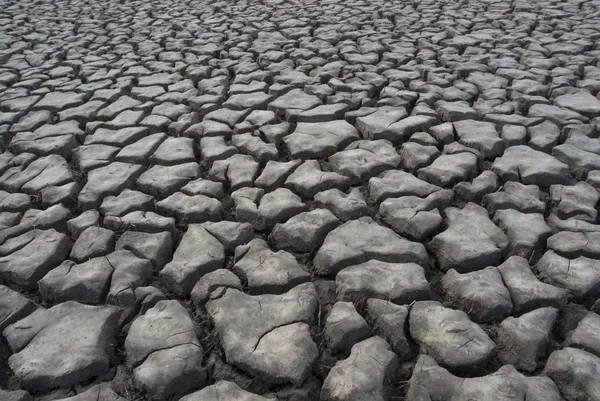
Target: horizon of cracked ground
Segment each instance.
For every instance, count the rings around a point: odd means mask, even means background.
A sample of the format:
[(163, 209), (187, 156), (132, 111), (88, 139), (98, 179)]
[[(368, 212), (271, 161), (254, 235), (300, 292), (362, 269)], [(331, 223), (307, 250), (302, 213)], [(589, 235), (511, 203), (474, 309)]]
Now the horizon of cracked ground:
[(0, 11), (0, 400), (141, 401), (145, 400), (502, 401), (600, 400), (600, 192), (600, 0), (481, 1), (185, 1), (6, 1)]

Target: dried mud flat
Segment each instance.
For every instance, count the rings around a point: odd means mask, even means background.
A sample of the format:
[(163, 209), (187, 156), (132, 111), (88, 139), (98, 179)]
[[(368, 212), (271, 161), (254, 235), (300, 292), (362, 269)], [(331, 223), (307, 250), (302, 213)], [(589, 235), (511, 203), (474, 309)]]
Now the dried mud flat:
[(183, 1), (5, 1), (0, 10), (0, 400), (92, 401), (143, 400), (503, 401), (600, 401), (600, 227), (597, 208), (600, 197), (600, 1)]

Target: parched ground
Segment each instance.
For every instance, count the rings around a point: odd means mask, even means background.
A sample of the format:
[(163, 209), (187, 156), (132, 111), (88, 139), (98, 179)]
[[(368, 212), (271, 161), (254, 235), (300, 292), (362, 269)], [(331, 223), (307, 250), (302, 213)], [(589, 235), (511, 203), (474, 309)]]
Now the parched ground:
[(115, 0), (0, 1), (0, 400), (173, 401), (589, 401), (600, 400), (600, 192), (600, 0), (291, 1)]

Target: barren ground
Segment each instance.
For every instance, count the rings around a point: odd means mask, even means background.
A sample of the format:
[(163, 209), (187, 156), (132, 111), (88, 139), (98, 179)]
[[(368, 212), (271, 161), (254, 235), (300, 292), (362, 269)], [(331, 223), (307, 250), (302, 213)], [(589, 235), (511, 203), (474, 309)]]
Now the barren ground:
[(398, 401), (599, 401), (600, 397), (600, 227), (598, 216), (600, 177), (600, 0), (537, 1), (373, 1), (3, 0), (0, 9), (0, 400), (155, 401)]

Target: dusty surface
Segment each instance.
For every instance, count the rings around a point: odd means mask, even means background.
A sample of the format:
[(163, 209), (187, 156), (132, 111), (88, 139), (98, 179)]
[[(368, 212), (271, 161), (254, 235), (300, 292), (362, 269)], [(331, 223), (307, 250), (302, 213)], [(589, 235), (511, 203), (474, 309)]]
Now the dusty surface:
[(23, 1), (5, 0), (0, 7), (0, 400), (131, 401), (135, 400), (494, 401), (600, 401), (600, 226), (598, 215), (600, 180), (600, 2), (591, 0), (541, 1), (239, 1)]

